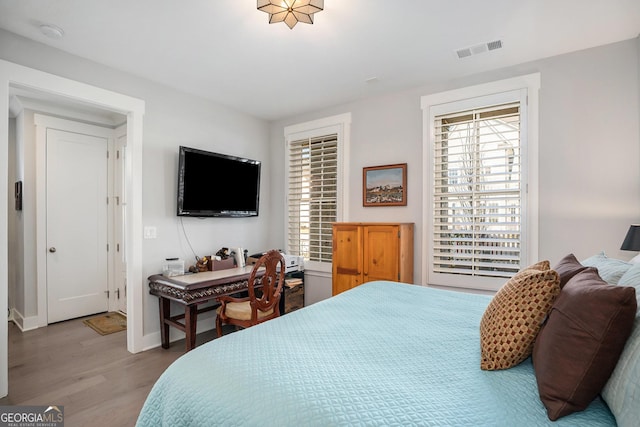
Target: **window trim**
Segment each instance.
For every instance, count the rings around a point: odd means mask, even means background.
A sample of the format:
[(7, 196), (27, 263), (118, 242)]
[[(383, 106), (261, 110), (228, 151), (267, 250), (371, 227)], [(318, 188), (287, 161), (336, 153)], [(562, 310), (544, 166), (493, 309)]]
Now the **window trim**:
[[(538, 114), (540, 81), (540, 72), (517, 77), (429, 95), (421, 96), (421, 107), (423, 111), (423, 181), (425, 185), (423, 192), (423, 218), (424, 230), (422, 236), (422, 286), (429, 286), (432, 274), (432, 236), (430, 232), (433, 226), (432, 212), (433, 208), (433, 185), (432, 148), (435, 138), (435, 129), (434, 124), (435, 116), (443, 114), (452, 109), (462, 111), (470, 109), (477, 104), (477, 98), (494, 96), (496, 101), (502, 100), (507, 92), (524, 91), (523, 112), (526, 118), (521, 128), (522, 138), (521, 146), (527, 162), (522, 165), (523, 169), (524, 212), (522, 229), (525, 236), (522, 251), (521, 265), (529, 265), (538, 260), (538, 230), (539, 226), (538, 203), (539, 174), (538, 127), (539, 118)], [(498, 289), (505, 279), (496, 279), (464, 276), (462, 280), (443, 283), (432, 283), (436, 285), (494, 291)]]
[[(337, 204), (336, 221), (345, 221), (348, 217), (348, 206), (347, 202), (349, 199), (348, 186), (344, 184), (349, 182), (349, 169), (344, 166), (349, 164), (350, 129), (351, 123), (351, 112), (288, 126), (284, 128), (285, 150), (284, 213), (288, 212), (289, 178), (289, 144), (294, 141), (310, 138), (320, 137), (330, 134), (337, 134), (338, 148), (338, 158), (337, 162), (338, 170)], [(305, 261), (305, 270), (326, 272), (331, 274), (332, 268), (331, 263), (312, 261)], [(288, 217), (284, 214), (284, 241), (288, 246)], [(289, 252), (289, 246), (284, 249)]]

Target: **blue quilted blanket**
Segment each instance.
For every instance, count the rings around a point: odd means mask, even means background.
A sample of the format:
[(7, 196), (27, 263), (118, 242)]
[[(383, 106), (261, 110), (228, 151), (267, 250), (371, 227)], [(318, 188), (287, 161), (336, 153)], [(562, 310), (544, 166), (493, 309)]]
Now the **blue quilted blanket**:
[(511, 369), (487, 372), (480, 369), (479, 321), (491, 297), (388, 282), (370, 282), (334, 297), (254, 327), (227, 335), (203, 345), (180, 357), (162, 375), (152, 389), (139, 416), (137, 426), (408, 426), (615, 426), (615, 419), (599, 397), (586, 410), (551, 423), (540, 400), (530, 359)]

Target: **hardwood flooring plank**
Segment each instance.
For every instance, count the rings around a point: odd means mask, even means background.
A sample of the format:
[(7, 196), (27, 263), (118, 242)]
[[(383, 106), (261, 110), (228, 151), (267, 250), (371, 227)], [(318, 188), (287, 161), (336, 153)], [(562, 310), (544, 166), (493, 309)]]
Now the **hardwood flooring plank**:
[(69, 397), (72, 402), (73, 400), (73, 396), (80, 393), (86, 395), (91, 388), (98, 385), (102, 385), (106, 382), (106, 378), (102, 376), (96, 376), (88, 378), (81, 379), (63, 387), (40, 394), (29, 400), (21, 401), (17, 401), (17, 405), (59, 405), (62, 398)]
[[(44, 405), (55, 404), (65, 406), (65, 426), (133, 426), (145, 400), (154, 383), (169, 365), (184, 353), (184, 340), (173, 343), (169, 349), (158, 348), (135, 354), (129, 353), (126, 348), (126, 331), (102, 336), (82, 323), (82, 319), (74, 319), (23, 333), (10, 321), (9, 326), (9, 396), (0, 399), (0, 405)], [(210, 332), (197, 337), (199, 343), (212, 339), (214, 335)]]
[[(46, 405), (55, 404), (64, 406), (66, 427), (82, 426), (133, 426), (152, 386), (168, 366), (185, 352), (185, 340), (172, 343), (169, 349), (158, 348), (135, 354), (129, 353), (126, 348), (126, 331), (102, 336), (82, 323), (82, 319), (74, 319), (23, 333), (13, 323), (9, 322), (9, 396), (0, 399), (0, 405)], [(200, 345), (215, 338), (215, 330), (196, 335), (196, 344)], [(234, 330), (232, 326), (224, 325), (226, 334)]]
[(94, 426), (98, 425), (111, 426), (134, 426), (145, 399), (149, 391), (141, 388), (125, 395), (122, 395), (86, 408), (67, 417), (65, 413), (66, 425), (79, 426)]

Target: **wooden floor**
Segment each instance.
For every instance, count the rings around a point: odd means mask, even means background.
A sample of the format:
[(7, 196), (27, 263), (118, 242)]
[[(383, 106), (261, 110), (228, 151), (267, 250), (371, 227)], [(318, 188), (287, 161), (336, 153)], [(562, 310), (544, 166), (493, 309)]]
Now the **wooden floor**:
[[(129, 353), (126, 348), (126, 331), (102, 336), (82, 323), (82, 319), (74, 319), (23, 333), (10, 321), (9, 326), (9, 396), (0, 399), (0, 405), (64, 405), (65, 427), (82, 426), (133, 426), (149, 391), (162, 372), (176, 359), (184, 353), (184, 340), (174, 342), (168, 350), (158, 348), (136, 354)], [(212, 339), (215, 333), (211, 332), (197, 335), (197, 345)]]

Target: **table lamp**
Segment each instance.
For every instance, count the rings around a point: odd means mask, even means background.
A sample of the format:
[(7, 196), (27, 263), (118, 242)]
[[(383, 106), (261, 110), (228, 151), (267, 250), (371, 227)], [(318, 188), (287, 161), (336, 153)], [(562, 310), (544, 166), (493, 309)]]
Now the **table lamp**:
[[(620, 249), (630, 251), (640, 251), (640, 224), (632, 224), (629, 229), (623, 242)], [(629, 262), (640, 263), (640, 254), (630, 260)]]

